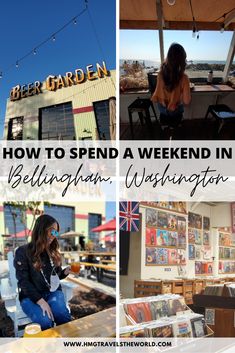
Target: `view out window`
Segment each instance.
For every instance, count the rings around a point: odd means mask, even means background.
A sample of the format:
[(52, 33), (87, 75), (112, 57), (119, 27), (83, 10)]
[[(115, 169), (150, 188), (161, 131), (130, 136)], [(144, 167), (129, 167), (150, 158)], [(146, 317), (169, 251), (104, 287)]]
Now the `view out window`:
[(67, 102), (69, 103), (65, 103), (43, 108), (40, 109), (40, 126), (39, 139), (44, 140), (73, 140), (75, 139), (74, 116), (73, 118), (72, 102)]
[(22, 222), (21, 211), (16, 207), (14, 207), (8, 204), (4, 204), (4, 214), (5, 230), (5, 234), (8, 235), (15, 235), (15, 233), (18, 233), (24, 230), (25, 230), (25, 226)]
[(99, 139), (104, 140), (110, 140), (110, 127), (109, 108), (109, 102), (108, 100), (105, 100), (96, 102), (93, 103), (96, 120), (99, 138)]
[(99, 234), (95, 233), (94, 234), (91, 230), (96, 227), (102, 224), (102, 218), (101, 214), (97, 214), (89, 213), (88, 218), (89, 216), (88, 221), (89, 236), (89, 240), (90, 240), (97, 244), (99, 243)]
[(75, 224), (75, 220), (74, 222), (75, 216), (75, 212), (73, 207), (69, 207), (57, 205), (51, 205), (49, 206), (45, 205), (44, 208), (44, 213), (49, 215), (56, 219), (58, 222), (60, 226), (60, 234), (62, 234), (73, 230), (74, 232)]
[(9, 120), (8, 127), (8, 140), (22, 140), (23, 138), (23, 117), (17, 117)]

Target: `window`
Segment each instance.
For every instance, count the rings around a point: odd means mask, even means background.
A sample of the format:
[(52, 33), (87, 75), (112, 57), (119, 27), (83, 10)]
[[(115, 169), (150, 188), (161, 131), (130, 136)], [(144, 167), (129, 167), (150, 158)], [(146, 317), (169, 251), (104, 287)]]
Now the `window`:
[(92, 232), (91, 230), (96, 227), (100, 225), (101, 225), (102, 221), (102, 216), (101, 214), (97, 214), (89, 213), (88, 216), (88, 224), (89, 236), (89, 240), (97, 244), (99, 243), (99, 234)]
[(60, 234), (75, 230), (75, 212), (73, 207), (62, 206), (58, 205), (51, 205), (49, 206), (45, 205), (44, 208), (44, 213), (49, 215), (56, 219), (60, 225)]
[(20, 209), (19, 209), (8, 204), (4, 204), (4, 214), (5, 230), (5, 234), (8, 235), (13, 235), (22, 231), (25, 230), (25, 226), (23, 222), (22, 221), (22, 215)]
[(10, 118), (8, 125), (8, 135), (7, 139), (10, 140), (22, 140), (23, 138), (23, 117), (16, 117), (11, 119)]
[(96, 102), (93, 103), (95, 115), (99, 138), (102, 140), (110, 140), (110, 127), (109, 108), (109, 100), (105, 100)]
[(39, 139), (44, 140), (74, 140), (75, 138), (74, 118), (73, 115), (72, 102), (55, 105), (49, 107), (41, 108), (39, 114), (40, 120), (39, 118), (40, 123), (39, 134)]

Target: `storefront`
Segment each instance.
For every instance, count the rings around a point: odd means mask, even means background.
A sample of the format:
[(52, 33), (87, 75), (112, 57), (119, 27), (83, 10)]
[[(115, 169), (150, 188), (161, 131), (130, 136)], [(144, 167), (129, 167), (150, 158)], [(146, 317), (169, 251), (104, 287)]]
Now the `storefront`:
[(50, 204), (46, 202), (40, 204), (38, 209), (34, 211), (27, 210), (26, 212), (22, 212), (20, 208), (6, 202), (6, 203), (0, 205), (0, 251), (4, 257), (7, 253), (7, 252), (27, 242), (27, 237), (30, 236), (33, 225), (36, 217), (43, 213), (48, 214), (55, 218), (60, 223), (60, 234), (64, 234), (70, 232), (76, 232), (77, 236), (72, 235), (61, 239), (61, 248), (69, 244), (70, 250), (77, 249), (77, 245), (83, 248), (84, 243), (91, 241), (97, 246), (100, 242), (100, 237), (99, 233), (93, 233), (91, 230), (105, 221), (105, 202), (81, 203), (62, 203)]
[(120, 279), (122, 296), (126, 297), (130, 297), (134, 296), (134, 281), (156, 279), (169, 281), (181, 278), (195, 279), (204, 278), (226, 278), (226, 276), (235, 276), (235, 255), (234, 250), (235, 238), (234, 234), (231, 208), (233, 204), (226, 202), (217, 203), (213, 202), (192, 203), (190, 202), (149, 202), (140, 204), (140, 227), (139, 232), (134, 232), (130, 233), (130, 241), (129, 252), (122, 252), (123, 256), (128, 256), (128, 267), (125, 274)]
[(113, 138), (112, 131), (113, 117), (111, 117), (110, 101), (114, 100), (115, 94), (115, 85), (116, 75), (115, 70), (108, 71), (105, 62), (101, 64), (89, 65), (84, 69), (77, 69), (73, 72), (67, 72), (66, 74), (57, 76), (49, 75), (44, 82), (37, 81), (23, 85), (18, 85), (12, 88), (7, 104), (5, 118), (4, 139), (13, 140), (70, 140), (103, 139), (108, 140)]

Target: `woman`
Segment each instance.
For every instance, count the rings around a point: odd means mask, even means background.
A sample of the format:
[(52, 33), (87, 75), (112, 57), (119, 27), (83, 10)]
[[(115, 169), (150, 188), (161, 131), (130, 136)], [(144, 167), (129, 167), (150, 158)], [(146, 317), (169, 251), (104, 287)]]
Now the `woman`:
[(161, 123), (165, 123), (171, 125), (177, 126), (181, 120), (183, 115), (184, 105), (190, 104), (191, 98), (190, 89), (190, 85), (188, 76), (184, 73), (186, 65), (186, 53), (183, 47), (180, 44), (174, 43), (170, 46), (165, 62), (162, 65), (159, 73), (157, 79), (157, 85), (154, 93), (152, 97), (152, 101), (158, 103), (158, 107), (160, 112), (160, 117)]
[(48, 215), (42, 215), (36, 220), (32, 234), (32, 239), (30, 243), (22, 246), (17, 249), (15, 254), (14, 265), (16, 269), (16, 275), (18, 282), (20, 303), (22, 308), (25, 313), (32, 321), (40, 324), (43, 330), (53, 327), (55, 323), (59, 325), (71, 321), (71, 317), (65, 303), (64, 296), (61, 289), (60, 283), (60, 279), (64, 279), (70, 272), (70, 266), (62, 270), (61, 265), (61, 257), (59, 251), (59, 245), (56, 238), (59, 233), (59, 224), (54, 218)]

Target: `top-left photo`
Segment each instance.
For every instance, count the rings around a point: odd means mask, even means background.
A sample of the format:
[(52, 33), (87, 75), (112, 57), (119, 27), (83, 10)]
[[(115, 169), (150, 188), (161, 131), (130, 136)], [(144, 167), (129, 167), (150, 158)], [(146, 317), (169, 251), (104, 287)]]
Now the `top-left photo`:
[[(37, 3), (27, 0), (23, 2), (4, 2), (1, 9), (2, 17), (0, 25), (0, 33), (2, 33), (0, 67), (0, 139), (9, 140), (115, 140), (116, 134), (116, 0), (102, 0), (98, 1), (92, 0), (44, 1)], [(10, 22), (8, 16), (11, 12)]]

